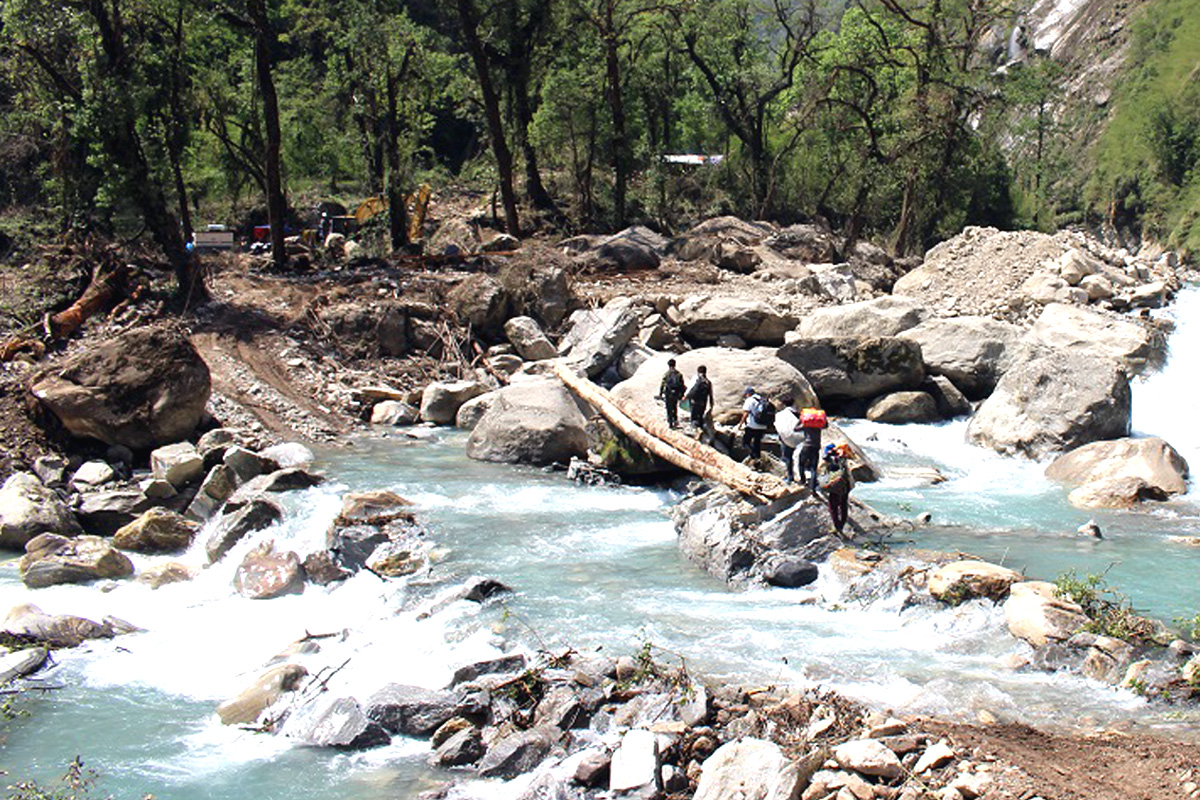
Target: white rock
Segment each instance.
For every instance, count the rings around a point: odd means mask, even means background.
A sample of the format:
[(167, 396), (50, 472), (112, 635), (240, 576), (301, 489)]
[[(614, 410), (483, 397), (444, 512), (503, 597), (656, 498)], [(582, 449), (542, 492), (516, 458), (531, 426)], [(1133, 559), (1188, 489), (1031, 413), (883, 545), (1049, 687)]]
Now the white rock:
[(833, 757), (840, 767), (862, 774), (893, 779), (903, 774), (903, 768), (895, 753), (879, 741), (870, 739), (848, 741), (834, 748)]
[(656, 734), (648, 730), (640, 729), (627, 732), (622, 739), (620, 745), (614, 753), (610, 768), (610, 791), (617, 792), (626, 791), (646, 786), (655, 786), (658, 779), (659, 755)]
[(154, 449), (150, 457), (151, 470), (154, 477), (165, 480), (178, 489), (192, 481), (200, 478), (204, 473), (204, 462), (195, 446), (187, 442), (181, 442)]
[(928, 747), (918, 760), (913, 769), (914, 774), (921, 774), (931, 769), (935, 769), (945, 765), (955, 758), (955, 752), (943, 738), (938, 742)]

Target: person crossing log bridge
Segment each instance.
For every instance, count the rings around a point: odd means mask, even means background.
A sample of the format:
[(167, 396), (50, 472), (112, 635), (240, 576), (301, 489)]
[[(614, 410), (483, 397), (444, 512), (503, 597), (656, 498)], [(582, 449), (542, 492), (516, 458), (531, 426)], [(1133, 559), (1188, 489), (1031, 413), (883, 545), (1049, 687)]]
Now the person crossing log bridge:
[(554, 372), (569, 390), (594, 407), (618, 430), (644, 449), (659, 458), (703, 478), (720, 482), (744, 494), (768, 502), (803, 493), (805, 489), (789, 484), (772, 475), (759, 472), (676, 430), (671, 429), (661, 421), (632, 406), (621, 403), (606, 390), (580, 375), (562, 361), (556, 360), (553, 364)]

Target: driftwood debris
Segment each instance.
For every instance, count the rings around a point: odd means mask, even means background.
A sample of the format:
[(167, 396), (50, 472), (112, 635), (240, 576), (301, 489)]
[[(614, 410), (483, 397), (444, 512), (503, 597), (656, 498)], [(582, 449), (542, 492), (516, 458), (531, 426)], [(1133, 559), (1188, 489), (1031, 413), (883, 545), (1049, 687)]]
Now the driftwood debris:
[(89, 284), (79, 298), (68, 308), (56, 314), (48, 315), (45, 320), (45, 332), (50, 338), (65, 339), (73, 333), (92, 315), (106, 310), (128, 294), (128, 285), (132, 272), (128, 265), (114, 260), (109, 260), (100, 264), (94, 271)]
[(570, 390), (597, 409), (611, 424), (645, 450), (666, 461), (703, 478), (718, 481), (746, 495), (766, 501), (778, 500), (805, 491), (771, 475), (759, 472), (676, 430), (671, 429), (660, 420), (649, 417), (638, 408), (620, 403), (608, 391), (579, 375), (562, 361), (554, 361), (554, 372)]

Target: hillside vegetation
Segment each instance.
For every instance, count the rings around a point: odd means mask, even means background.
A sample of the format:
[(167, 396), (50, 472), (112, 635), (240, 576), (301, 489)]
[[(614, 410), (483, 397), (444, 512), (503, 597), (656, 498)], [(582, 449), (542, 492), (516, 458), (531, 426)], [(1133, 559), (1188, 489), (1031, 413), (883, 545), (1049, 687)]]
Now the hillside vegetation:
[[(62, 6), (43, 0), (11, 0), (0, 7), (0, 210), (36, 211), (59, 231), (146, 236), (160, 247), (185, 292), (199, 291), (184, 243), (203, 222), (270, 223), (277, 265), (285, 265), (284, 232), (314, 225), (316, 201), (384, 196), (391, 201), (376, 244), (381, 253), (410, 247), (404, 197), (420, 185), (465, 185), (492, 195), (497, 225), (517, 234), (548, 226), (562, 232), (615, 229), (639, 221), (669, 232), (721, 212), (788, 223), (822, 217), (854, 239), (872, 238), (900, 255), (919, 253), (969, 224), (1051, 229), (1065, 222), (1112, 223), (1122, 234), (1142, 229), (1192, 247), (1199, 114), (1194, 75), (1200, 43), (1198, 0), (1151, 0), (1137, 19), (1127, 70), (1089, 177), (1080, 171), (1079, 143), (1054, 112), (1073, 71), (1024, 46), (1015, 64), (1011, 35), (1023, 9), (1000, 2), (864, 0), (848, 5), (810, 0), (470, 0), (433, 4), (416, 0), (249, 0), (236, 6), (201, 0), (119, 0)], [(705, 165), (668, 161), (671, 154), (721, 156)]]
[(1109, 123), (1096, 148), (1096, 166), (1086, 186), (1086, 199), (1093, 212), (1117, 224), (1141, 222), (1148, 234), (1195, 253), (1200, 248), (1200, 130), (1200, 3), (1195, 0), (1157, 0), (1146, 5), (1133, 19), (1131, 42)]

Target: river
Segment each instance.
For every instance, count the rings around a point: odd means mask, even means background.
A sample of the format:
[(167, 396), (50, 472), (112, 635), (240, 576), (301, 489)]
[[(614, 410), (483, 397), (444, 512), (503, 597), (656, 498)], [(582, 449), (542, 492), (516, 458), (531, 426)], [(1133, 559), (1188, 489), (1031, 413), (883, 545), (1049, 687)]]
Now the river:
[[(60, 653), (47, 681), (63, 688), (21, 702), (28, 714), (6, 721), (0, 764), (12, 778), (57, 776), (77, 753), (99, 772), (101, 795), (217, 800), (291, 798), (410, 798), (447, 777), (427, 767), (428, 743), (402, 739), (367, 753), (337, 754), (218, 724), (213, 708), (248, 685), (271, 657), (305, 634), (336, 634), (302, 662), (313, 672), (331, 673), (330, 690), (364, 699), (388, 681), (440, 687), (457, 666), (515, 649), (571, 647), (622, 656), (650, 641), (664, 658), (716, 679), (828, 686), (882, 708), (970, 719), (983, 709), (1001, 719), (1055, 726), (1138, 726), (1200, 736), (1200, 714), (1152, 705), (1137, 696), (1069, 674), (1011, 672), (1001, 661), (1028, 649), (1006, 633), (1000, 609), (979, 601), (948, 610), (902, 607), (900, 597), (883, 597), (868, 605), (834, 603), (838, 586), (826, 576), (807, 589), (733, 592), (680, 558), (668, 512), (674, 498), (660, 490), (579, 487), (539, 470), (473, 462), (464, 457), (464, 435), (442, 431), (436, 440), (412, 441), (402, 435), (365, 437), (319, 456), (328, 485), (287, 496), (287, 521), (250, 538), (195, 580), (155, 590), (127, 581), (106, 592), (68, 585), (30, 592), (21, 585), (14, 560), (0, 564), (0, 606), (32, 601), (48, 612), (124, 618), (147, 630)], [(857, 489), (858, 496), (891, 513), (913, 516), (928, 510), (936, 523), (896, 539), (892, 547), (958, 548), (1050, 580), (1065, 569), (1102, 573), (1142, 611), (1165, 620), (1200, 612), (1200, 549), (1171, 542), (1169, 536), (1200, 534), (1197, 492), (1144, 512), (1084, 512), (1067, 505), (1064, 489), (1044, 480), (1041, 465), (993, 456), (963, 443), (964, 423), (895, 427), (856, 422), (848, 429), (882, 465), (937, 465), (951, 480), (932, 488), (887, 480)], [(389, 487), (412, 499), (442, 552), (431, 577), (384, 582), (365, 571), (342, 584), (269, 601), (245, 601), (231, 589), (232, 572), (246, 550), (268, 537), (303, 554), (320, 547), (345, 491)], [(1165, 371), (1134, 386), (1135, 430), (1168, 438), (1196, 465), (1200, 459), (1187, 388), (1200, 342), (1200, 290), (1189, 288), (1171, 310), (1181, 319)], [(515, 593), (484, 605), (458, 600), (422, 619), (440, 596), (472, 574), (493, 577), (512, 587)], [(504, 798), (517, 794), (519, 781), (466, 783), (455, 797)], [(1091, 517), (1105, 530), (1101, 542), (1080, 536), (1074, 529)], [(200, 543), (179, 560), (198, 566), (204, 561)], [(140, 566), (160, 559), (134, 557)]]

